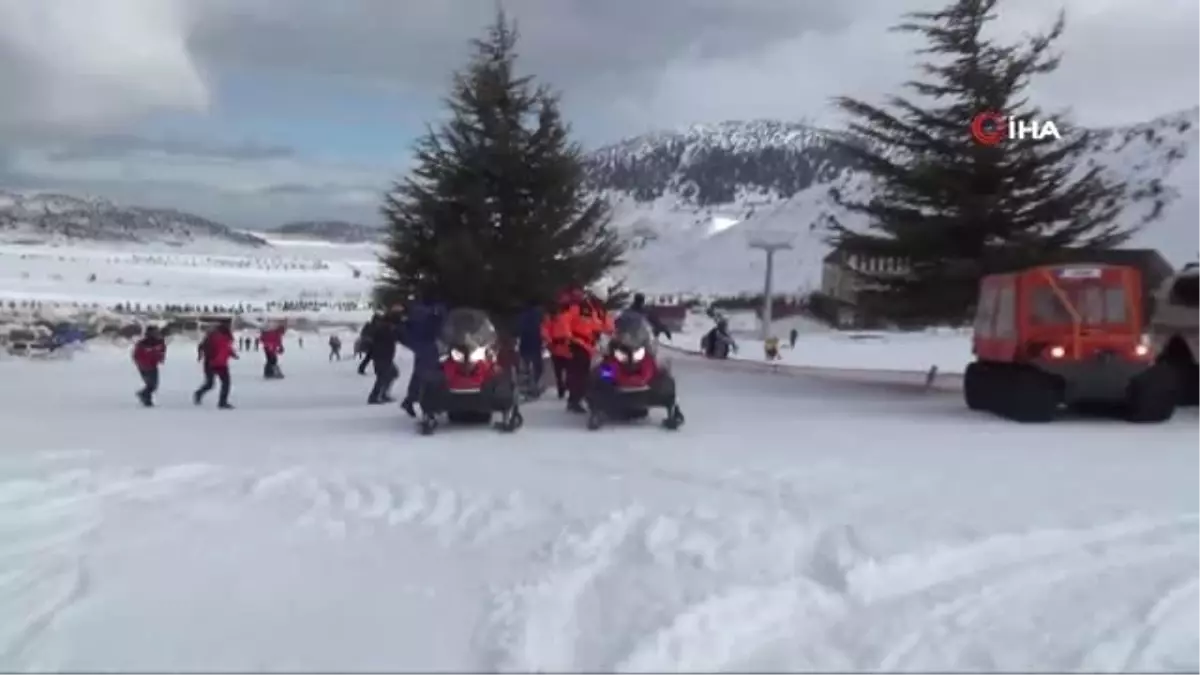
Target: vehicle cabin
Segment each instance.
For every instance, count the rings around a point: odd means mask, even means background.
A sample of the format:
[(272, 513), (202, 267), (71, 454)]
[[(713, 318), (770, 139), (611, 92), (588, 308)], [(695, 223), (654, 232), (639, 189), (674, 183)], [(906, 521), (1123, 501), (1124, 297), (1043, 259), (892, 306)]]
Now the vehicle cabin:
[(1116, 354), (1138, 360), (1149, 360), (1151, 351), (1142, 339), (1142, 294), (1140, 273), (1132, 267), (1112, 265), (1059, 265), (1036, 267), (1018, 272), (988, 276), (982, 281), (974, 328), (974, 353), (979, 360), (1003, 363), (1020, 363), (1038, 360), (1088, 360), (1104, 354)]
[(1143, 334), (1141, 273), (1134, 267), (1099, 264), (1045, 265), (1012, 273), (992, 275), (982, 279), (974, 327), (973, 350), (975, 359), (964, 372), (964, 397), (969, 408), (989, 411), (1020, 422), (1044, 422), (1053, 419), (1061, 407), (1121, 410), (1128, 421), (1161, 422), (1171, 418), (1175, 408), (1175, 378), (1169, 370), (1156, 366), (1153, 350)]

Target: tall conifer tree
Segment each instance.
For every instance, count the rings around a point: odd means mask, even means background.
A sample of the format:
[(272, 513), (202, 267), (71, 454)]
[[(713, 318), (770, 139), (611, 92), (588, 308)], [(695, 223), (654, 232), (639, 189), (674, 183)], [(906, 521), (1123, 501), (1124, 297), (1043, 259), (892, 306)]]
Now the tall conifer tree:
[(416, 144), (414, 169), (387, 194), (383, 210), (390, 232), (375, 300), (384, 305), (413, 298), (431, 298), (450, 305), (480, 308), (503, 320), (529, 304), (549, 304), (564, 286), (593, 284), (622, 262), (622, 244), (609, 224), (609, 205), (586, 190), (582, 149), (570, 140), (555, 94), (515, 71), (517, 32), (501, 11), (483, 39), (472, 41), (473, 55), (468, 65), (454, 76), (448, 102), (449, 120), (432, 129)]
[[(850, 227), (834, 217), (830, 240), (846, 253), (905, 261), (907, 274), (864, 273), (880, 289), (867, 304), (877, 313), (897, 319), (928, 321), (964, 319), (975, 298), (979, 279), (986, 274), (1048, 261), (1065, 248), (1110, 248), (1127, 240), (1133, 231), (1117, 222), (1125, 201), (1125, 187), (1103, 175), (1099, 167), (1080, 167), (1079, 158), (1089, 145), (1089, 133), (1069, 127), (1063, 116), (1047, 116), (1024, 96), (1031, 78), (1054, 71), (1060, 62), (1052, 47), (1065, 28), (1062, 15), (1049, 31), (1014, 45), (1001, 45), (983, 35), (1000, 0), (954, 0), (940, 11), (911, 13), (893, 30), (922, 35), (927, 41), (918, 79), (905, 84), (921, 101), (893, 95), (884, 108), (843, 96), (836, 103), (854, 119), (846, 139), (836, 141), (870, 177), (872, 189), (864, 200), (834, 193), (835, 200), (851, 214), (863, 218), (868, 227)], [(1027, 120), (1053, 120), (1062, 132), (1063, 140), (1024, 138), (989, 146), (981, 144), (969, 132), (971, 119), (987, 110)]]

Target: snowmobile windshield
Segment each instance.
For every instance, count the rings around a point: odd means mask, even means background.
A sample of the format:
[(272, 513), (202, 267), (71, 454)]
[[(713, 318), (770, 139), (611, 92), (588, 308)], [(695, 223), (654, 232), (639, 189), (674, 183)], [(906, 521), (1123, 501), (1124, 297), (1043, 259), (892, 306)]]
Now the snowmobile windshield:
[(472, 309), (454, 309), (447, 314), (443, 323), (441, 339), (446, 346), (471, 350), (493, 346), (496, 339), (496, 331), (493, 324), (484, 311)]
[(649, 348), (652, 344), (652, 328), (646, 317), (640, 313), (628, 310), (619, 314), (614, 323), (613, 342), (627, 349)]

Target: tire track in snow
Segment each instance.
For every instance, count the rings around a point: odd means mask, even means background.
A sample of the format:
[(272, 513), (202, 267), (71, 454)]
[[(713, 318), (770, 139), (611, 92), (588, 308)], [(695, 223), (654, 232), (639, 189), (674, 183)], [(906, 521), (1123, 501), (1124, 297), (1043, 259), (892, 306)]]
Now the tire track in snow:
[(310, 470), (293, 468), (260, 479), (249, 493), (254, 500), (267, 502), (296, 501), (296, 513), (290, 518), (295, 526), (321, 528), (333, 537), (342, 538), (357, 532), (374, 532), (381, 528), (413, 527), (434, 535), (443, 546), (457, 543), (478, 544), (522, 528), (540, 517), (539, 512), (522, 493), (514, 491), (502, 496), (487, 494), (465, 494), (460, 490), (430, 482), (405, 483), (362, 478), (344, 474), (324, 476)]
[[(1123, 661), (1121, 670), (1127, 672), (1139, 671), (1144, 672), (1163, 667), (1159, 664), (1146, 664), (1145, 655), (1151, 651), (1164, 629), (1180, 612), (1195, 612), (1197, 605), (1197, 596), (1200, 592), (1200, 579), (1194, 577), (1184, 582), (1176, 585), (1157, 600), (1145, 617), (1144, 622)], [(1169, 670), (1182, 670), (1181, 666), (1171, 666)]]
[[(1012, 669), (1014, 665), (996, 662), (967, 664), (955, 661), (931, 665), (929, 658), (956, 654), (973, 646), (981, 633), (979, 622), (989, 612), (1012, 625), (1028, 626), (1037, 612), (1054, 605), (1054, 600), (1081, 580), (1088, 581), (1088, 592), (1095, 593), (1097, 576), (1115, 574), (1142, 575), (1146, 566), (1190, 558), (1194, 568), (1196, 553), (1196, 515), (1166, 520), (1121, 522), (1075, 532), (1037, 532), (1024, 535), (1001, 535), (934, 554), (921, 567), (914, 556), (901, 556), (891, 562), (871, 563), (851, 573), (851, 590), (859, 599), (861, 610), (850, 620), (874, 623), (889, 617), (903, 628), (876, 662), (859, 666), (886, 671), (940, 667), (957, 668)], [(950, 573), (944, 577), (926, 576), (925, 582), (910, 583), (917, 566), (932, 570), (949, 567)], [(1000, 565), (986, 562), (993, 555), (1002, 559)], [(1016, 599), (1027, 603), (1015, 609), (1011, 606)], [(1060, 664), (1055, 668), (1072, 668), (1074, 664)], [(887, 585), (895, 587), (891, 591), (879, 592)], [(968, 641), (956, 646), (955, 639)]]
[(71, 610), (91, 592), (92, 580), (87, 563), (88, 540), (103, 527), (106, 504), (114, 500), (151, 500), (170, 497), (182, 486), (210, 473), (207, 467), (188, 465), (149, 471), (102, 471), (74, 470), (53, 475), (41, 480), (17, 480), (0, 483), (0, 605), (6, 609), (0, 620), (0, 669), (44, 669), (52, 666), (36, 661), (38, 639), (65, 613)]
[(580, 637), (577, 608), (581, 598), (604, 571), (617, 562), (617, 551), (645, 516), (642, 507), (634, 506), (610, 513), (599, 522), (583, 530), (571, 529), (565, 531), (543, 551), (543, 555), (558, 566), (547, 575), (529, 584), (499, 592), (488, 632), (494, 632), (492, 648), (500, 662), (485, 669), (520, 672), (564, 672), (576, 669), (576, 643)]
[[(646, 670), (722, 670), (787, 636), (797, 624), (810, 623), (816, 606), (835, 615), (842, 604), (843, 568), (859, 555), (850, 529), (809, 526), (783, 511), (744, 512), (733, 516), (691, 511), (652, 514), (634, 504), (591, 521), (575, 522), (526, 565), (537, 571), (531, 581), (494, 592), (494, 610), (476, 637), (486, 658), (480, 669), (505, 671)], [(736, 616), (737, 626), (722, 623)]]

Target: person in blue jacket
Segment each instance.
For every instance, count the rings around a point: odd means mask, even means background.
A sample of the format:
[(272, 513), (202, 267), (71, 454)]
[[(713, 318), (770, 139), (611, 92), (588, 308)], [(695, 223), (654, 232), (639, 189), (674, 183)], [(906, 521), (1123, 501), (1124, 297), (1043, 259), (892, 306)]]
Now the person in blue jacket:
[(544, 368), (544, 348), (542, 330), (544, 313), (541, 307), (534, 305), (525, 309), (518, 318), (518, 328), (519, 354), (522, 366), (528, 370), (531, 386), (540, 391)]
[(405, 398), (401, 404), (402, 409), (412, 417), (416, 417), (415, 405), (419, 400), (421, 378), (430, 370), (438, 368), (439, 358), (438, 342), (446, 309), (439, 304), (427, 302), (415, 302), (409, 306), (406, 318), (402, 325), (399, 338), (401, 343), (412, 352), (414, 360)]

